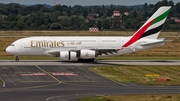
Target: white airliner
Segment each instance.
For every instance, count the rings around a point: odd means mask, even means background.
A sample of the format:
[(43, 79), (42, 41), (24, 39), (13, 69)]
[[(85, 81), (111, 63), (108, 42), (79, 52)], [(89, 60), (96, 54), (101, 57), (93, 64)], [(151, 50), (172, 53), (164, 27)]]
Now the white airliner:
[(61, 60), (73, 60), (78, 59), (78, 61), (87, 60), (95, 61), (94, 60), (95, 58), (99, 56), (116, 55), (120, 55), (135, 52), (142, 50), (148, 49), (163, 45), (168, 41), (164, 40), (164, 38), (159, 38), (158, 40), (158, 36), (168, 15), (170, 11), (171, 7), (167, 6), (163, 6), (158, 9), (145, 23), (134, 35), (127, 37), (108, 36), (104, 37), (100, 36), (75, 36), (71, 37), (69, 36), (65, 37), (55, 36), (30, 37), (24, 38), (17, 40), (7, 47), (6, 52), (15, 56), (17, 56), (16, 57), (15, 61), (19, 61), (18, 55), (19, 56), (39, 56), (44, 55), (51, 56), (60, 57)]

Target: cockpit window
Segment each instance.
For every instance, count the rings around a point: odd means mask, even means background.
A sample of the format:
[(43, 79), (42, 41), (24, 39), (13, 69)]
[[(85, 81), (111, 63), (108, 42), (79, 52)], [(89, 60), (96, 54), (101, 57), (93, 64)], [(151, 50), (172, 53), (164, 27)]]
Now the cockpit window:
[(13, 44), (9, 45), (12, 46), (16, 46)]

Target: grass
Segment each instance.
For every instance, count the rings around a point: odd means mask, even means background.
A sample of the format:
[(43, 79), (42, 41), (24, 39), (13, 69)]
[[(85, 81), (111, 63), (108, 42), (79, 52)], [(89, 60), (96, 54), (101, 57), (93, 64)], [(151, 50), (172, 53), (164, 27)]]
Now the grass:
[(180, 60), (180, 57), (176, 56), (172, 57), (174, 56), (158, 56), (160, 57), (156, 56), (133, 56), (129, 54), (129, 55), (114, 56), (100, 57), (97, 58), (97, 60)]
[[(101, 31), (94, 33), (87, 31), (0, 31), (0, 36), (13, 36), (11, 37), (16, 36), (129, 36), (134, 34), (136, 32), (134, 31)], [(173, 37), (171, 36), (176, 36), (178, 37), (180, 33), (180, 32), (161, 32), (160, 37), (164, 36)]]
[[(95, 96), (97, 97), (87, 97), (80, 100), (81, 101), (108, 101), (108, 99), (104, 97), (100, 96)], [(110, 101), (112, 101), (111, 99)]]
[(144, 95), (146, 94), (141, 94), (139, 95), (115, 95), (101, 96), (89, 97), (83, 98), (79, 101), (179, 101), (180, 99), (180, 95), (178, 94), (150, 94)]
[(0, 31), (0, 36), (118, 36), (123, 35), (121, 36), (125, 35), (124, 36), (131, 35), (135, 32), (131, 31), (133, 32), (129, 31), (120, 31), (122, 32), (118, 31), (100, 31), (96, 33), (94, 33), (87, 31)]
[[(22, 37), (33, 36), (78, 36), (76, 35), (81, 36), (128, 36), (133, 34), (135, 32), (127, 31), (101, 31), (97, 33), (91, 33), (87, 31), (0, 31), (0, 59), (15, 59), (13, 58), (15, 57), (11, 56), (5, 52), (6, 47), (16, 40), (22, 38)], [(179, 41), (180, 43), (179, 34), (180, 36), (179, 32), (161, 32), (160, 37), (165, 37), (166, 39), (175, 40), (172, 42), (167, 44), (160, 47), (155, 48), (147, 50), (141, 51), (142, 52), (137, 52), (130, 54), (123, 55), (119, 56), (103, 57), (97, 58), (100, 59), (104, 60), (111, 59), (116, 59), (122, 60), (127, 59), (125, 60), (132, 59), (146, 59), (158, 59), (158, 60), (170, 59), (175, 60), (180, 59), (180, 50)], [(56, 59), (56, 58), (47, 57), (41, 56), (39, 56), (34, 59)], [(26, 56), (28, 57), (23, 56), (22, 59), (32, 59), (35, 57)]]
[[(154, 85), (180, 85), (180, 70), (179, 66), (101, 66), (103, 67), (98, 67), (88, 68), (92, 71), (109, 79), (116, 82), (131, 82), (139, 84)], [(170, 81), (164, 82), (160, 82), (159, 83), (158, 78), (163, 78), (170, 79)], [(146, 74), (158, 74), (161, 76), (157, 77), (146, 77)]]

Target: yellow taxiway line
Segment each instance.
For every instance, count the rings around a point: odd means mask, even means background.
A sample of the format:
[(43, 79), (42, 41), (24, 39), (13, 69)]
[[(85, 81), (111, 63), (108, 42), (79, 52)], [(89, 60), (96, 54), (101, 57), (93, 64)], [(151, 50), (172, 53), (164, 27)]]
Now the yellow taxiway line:
[(44, 70), (40, 67), (36, 65), (35, 64), (36, 67), (51, 77), (59, 83), (61, 83), (61, 81), (49, 73)]
[(1, 77), (0, 79), (3, 83), (3, 87), (5, 87), (5, 83), (3, 79)]

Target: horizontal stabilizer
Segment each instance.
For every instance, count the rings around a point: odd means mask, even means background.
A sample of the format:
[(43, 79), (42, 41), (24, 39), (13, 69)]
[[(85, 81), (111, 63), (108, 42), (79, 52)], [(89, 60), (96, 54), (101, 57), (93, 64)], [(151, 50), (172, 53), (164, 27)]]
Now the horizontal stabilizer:
[(144, 43), (140, 44), (140, 46), (146, 46), (159, 44), (167, 43), (173, 41), (171, 40), (162, 40), (161, 42), (161, 40), (157, 42)]

